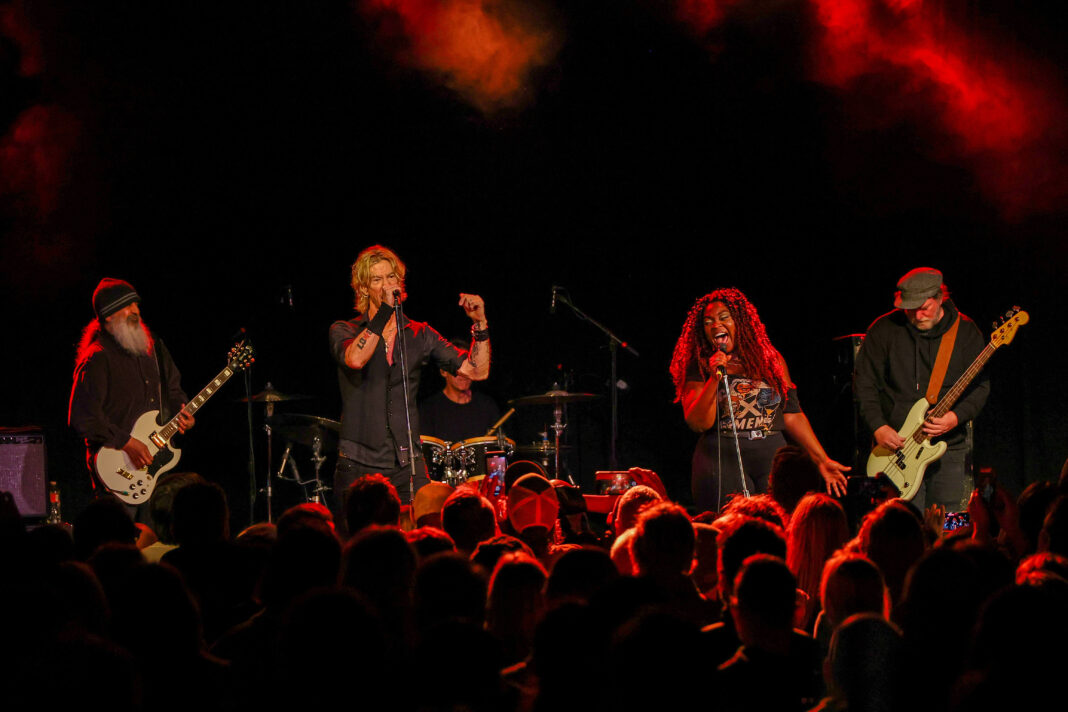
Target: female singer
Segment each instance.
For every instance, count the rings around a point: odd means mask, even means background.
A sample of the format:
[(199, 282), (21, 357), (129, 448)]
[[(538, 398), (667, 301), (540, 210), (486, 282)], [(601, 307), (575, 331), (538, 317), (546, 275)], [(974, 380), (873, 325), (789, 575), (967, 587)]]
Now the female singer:
[[(746, 490), (752, 494), (765, 491), (774, 451), (786, 444), (783, 430), (817, 462), (829, 494), (845, 495), (847, 470), (852, 469), (830, 459), (820, 444), (798, 402), (797, 393), (781, 354), (771, 345), (757, 311), (741, 291), (727, 287), (701, 297), (690, 310), (674, 352), (670, 370), (676, 388), (676, 402), (681, 401), (687, 426), (701, 434), (692, 461), (692, 493), (699, 509), (718, 511), (728, 495)], [(730, 402), (725, 398), (724, 379), (730, 392)], [(739, 467), (739, 450), (744, 473), (745, 485)], [(739, 446), (735, 449), (735, 429)]]

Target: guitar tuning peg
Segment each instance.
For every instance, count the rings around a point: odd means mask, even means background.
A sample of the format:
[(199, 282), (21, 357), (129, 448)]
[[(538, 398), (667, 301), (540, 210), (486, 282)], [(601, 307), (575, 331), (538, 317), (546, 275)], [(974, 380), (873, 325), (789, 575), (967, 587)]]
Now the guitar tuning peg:
[(1014, 311), (1011, 309), (1007, 311), (1004, 318), (1009, 319), (1014, 315)]

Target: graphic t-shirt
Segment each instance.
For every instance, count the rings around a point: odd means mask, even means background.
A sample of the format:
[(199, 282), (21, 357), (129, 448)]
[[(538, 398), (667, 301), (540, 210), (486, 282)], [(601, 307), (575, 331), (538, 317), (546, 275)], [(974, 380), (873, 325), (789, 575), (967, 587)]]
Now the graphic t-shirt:
[[(796, 413), (801, 411), (797, 396), (796, 388), (789, 388), (785, 402), (778, 391), (763, 381), (742, 375), (735, 376), (727, 375), (732, 407), (728, 408), (722, 382), (719, 387), (717, 408), (719, 432), (728, 435), (733, 435), (731, 424), (731, 410), (732, 410), (737, 431), (760, 431), (766, 434), (783, 430), (783, 412)], [(687, 374), (687, 381), (703, 382), (696, 362), (692, 362)]]

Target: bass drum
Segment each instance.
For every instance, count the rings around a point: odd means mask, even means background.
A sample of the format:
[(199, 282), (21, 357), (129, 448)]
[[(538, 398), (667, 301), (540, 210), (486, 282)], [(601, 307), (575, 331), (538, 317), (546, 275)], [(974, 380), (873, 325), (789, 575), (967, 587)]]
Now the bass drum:
[[(492, 470), (499, 471), (499, 475), (503, 477), (503, 470), (513, 458), (515, 453), (515, 441), (509, 438), (500, 438), (496, 436), (480, 436), (462, 441), (453, 445), (452, 449), (459, 452), (460, 467), (466, 472), (466, 480), (484, 477)], [(498, 461), (496, 467), (490, 468), (487, 463), (489, 458), (494, 456), (499, 457), (503, 455), (503, 463)]]

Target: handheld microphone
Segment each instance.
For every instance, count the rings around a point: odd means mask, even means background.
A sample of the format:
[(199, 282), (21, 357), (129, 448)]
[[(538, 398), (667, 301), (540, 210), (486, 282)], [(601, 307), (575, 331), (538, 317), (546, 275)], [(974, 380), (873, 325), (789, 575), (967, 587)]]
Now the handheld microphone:
[[(718, 365), (715, 369), (717, 376), (722, 377), (726, 375), (725, 366), (723, 365)], [(722, 353), (727, 353), (726, 344), (722, 343), (717, 343), (717, 350)]]

